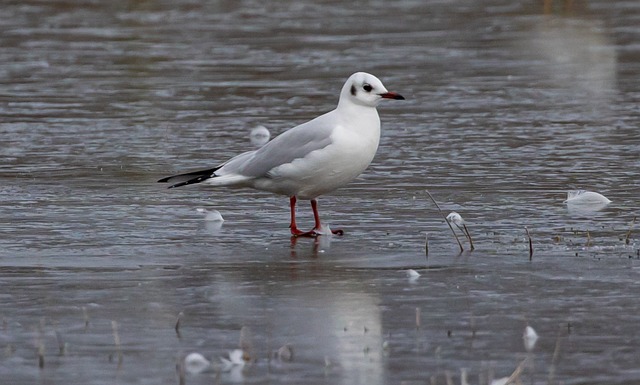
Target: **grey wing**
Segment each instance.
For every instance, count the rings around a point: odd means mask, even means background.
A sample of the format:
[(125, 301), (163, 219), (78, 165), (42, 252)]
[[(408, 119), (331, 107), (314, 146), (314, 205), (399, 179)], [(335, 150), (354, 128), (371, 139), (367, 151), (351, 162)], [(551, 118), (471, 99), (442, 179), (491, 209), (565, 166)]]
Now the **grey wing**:
[(248, 163), (252, 158), (255, 155), (256, 151), (249, 151), (240, 154), (232, 158), (223, 164), (222, 164), (217, 173), (217, 174), (221, 175), (230, 174), (243, 174), (242, 171), (244, 165)]
[(267, 175), (274, 168), (292, 162), (296, 159), (302, 158), (314, 151), (324, 148), (332, 143), (331, 134), (335, 125), (330, 124), (331, 119), (325, 119), (329, 117), (325, 115), (291, 129), (278, 136), (256, 151), (251, 153), (251, 157), (247, 154), (243, 154), (238, 157), (243, 157), (242, 164), (232, 164), (235, 159), (233, 159), (224, 166), (230, 171), (234, 168), (236, 172), (248, 177), (258, 177)]

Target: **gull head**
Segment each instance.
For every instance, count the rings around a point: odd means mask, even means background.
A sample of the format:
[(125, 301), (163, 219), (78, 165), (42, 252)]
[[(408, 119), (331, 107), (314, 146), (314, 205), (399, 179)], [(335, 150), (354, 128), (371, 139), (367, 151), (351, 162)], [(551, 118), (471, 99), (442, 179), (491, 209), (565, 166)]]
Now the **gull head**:
[(403, 96), (397, 93), (388, 91), (379, 79), (373, 75), (363, 72), (357, 72), (350, 76), (343, 87), (340, 96), (340, 104), (347, 102), (364, 106), (375, 107), (384, 99), (405, 100)]

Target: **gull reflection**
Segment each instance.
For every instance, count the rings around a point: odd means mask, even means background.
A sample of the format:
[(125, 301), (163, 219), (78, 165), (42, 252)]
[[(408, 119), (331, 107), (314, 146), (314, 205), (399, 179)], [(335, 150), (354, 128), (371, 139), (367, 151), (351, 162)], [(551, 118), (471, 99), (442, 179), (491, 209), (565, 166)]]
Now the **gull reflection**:
[[(328, 225), (323, 225), (320, 232), (322, 235), (309, 239), (310, 238), (291, 237), (291, 248), (290, 246), (291, 254), (291, 258), (295, 259), (299, 257), (299, 253), (298, 248), (304, 247), (303, 245), (310, 241), (312, 244), (311, 249), (311, 253), (310, 257), (316, 258), (323, 254), (330, 249), (332, 239), (333, 235)], [(301, 244), (297, 245), (300, 240)]]
[[(256, 318), (261, 320), (259, 325), (252, 324), (252, 329), (256, 335), (269, 335), (268, 347), (259, 338), (254, 339), (257, 363), (264, 362), (265, 353), (271, 357), (277, 346), (287, 346), (279, 349), (279, 359), (274, 365), (285, 365), (305, 363), (330, 372), (333, 384), (354, 384), (359, 383), (375, 385), (386, 383), (382, 321), (382, 315), (378, 296), (352, 274), (348, 274), (343, 277), (334, 277), (340, 273), (331, 269), (297, 274), (292, 281), (285, 266), (281, 272), (271, 271), (267, 274), (260, 272), (262, 283), (256, 284), (256, 276), (244, 277), (235, 275), (217, 276), (217, 280), (210, 288), (209, 300), (215, 308), (214, 312), (230, 319), (253, 323)], [(229, 357), (228, 372), (223, 372), (225, 377), (236, 375), (228, 381), (240, 381), (242, 374), (241, 365), (233, 364), (233, 357)], [(328, 275), (333, 277), (329, 280), (322, 278)], [(254, 282), (245, 286), (244, 282)], [(295, 348), (295, 357), (291, 354)], [(235, 362), (241, 363), (239, 357)]]

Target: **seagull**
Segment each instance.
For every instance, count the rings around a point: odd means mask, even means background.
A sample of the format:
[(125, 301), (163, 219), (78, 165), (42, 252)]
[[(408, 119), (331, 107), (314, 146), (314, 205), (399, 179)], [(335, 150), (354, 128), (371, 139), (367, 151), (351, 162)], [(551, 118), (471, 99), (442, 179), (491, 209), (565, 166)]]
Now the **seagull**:
[[(342, 88), (337, 107), (333, 110), (288, 130), (256, 150), (242, 153), (215, 167), (159, 179), (158, 183), (172, 183), (171, 188), (200, 183), (216, 186), (248, 187), (290, 197), (290, 230), (293, 237), (315, 237), (322, 234), (322, 226), (318, 210), (317, 198), (347, 184), (357, 177), (369, 166), (377, 150), (380, 138), (380, 121), (376, 107), (384, 99), (405, 100), (401, 94), (388, 91), (378, 78), (365, 72), (357, 72), (350, 76)], [(297, 227), (295, 215), (297, 199), (310, 200), (315, 224), (313, 229), (305, 232)], [(342, 230), (331, 230), (332, 234), (344, 235)]]

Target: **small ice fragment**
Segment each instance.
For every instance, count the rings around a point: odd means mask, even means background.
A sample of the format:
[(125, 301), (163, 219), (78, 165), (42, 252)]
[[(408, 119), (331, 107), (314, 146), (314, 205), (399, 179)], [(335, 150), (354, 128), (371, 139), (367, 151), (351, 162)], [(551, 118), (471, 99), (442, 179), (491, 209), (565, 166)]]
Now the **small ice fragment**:
[(491, 385), (506, 385), (509, 381), (510, 377), (502, 377), (504, 378), (494, 379), (492, 380), (490, 384)]
[(267, 143), (270, 139), (270, 134), (269, 130), (265, 127), (260, 125), (252, 129), (250, 133), (250, 139), (251, 143), (255, 146), (260, 147)]
[(196, 210), (200, 213), (206, 214), (204, 219), (205, 221), (218, 222), (222, 222), (225, 220), (224, 219), (221, 214), (218, 210), (212, 210), (210, 211), (203, 208), (196, 208)]
[(567, 192), (567, 199), (563, 203), (570, 205), (598, 205), (611, 203), (611, 201), (603, 195), (596, 192), (589, 191), (583, 190), (575, 190)]
[(454, 211), (447, 215), (446, 219), (457, 226), (461, 226), (465, 223), (461, 215)]
[(184, 359), (185, 368), (188, 373), (193, 374), (197, 374), (202, 372), (206, 370), (210, 366), (210, 362), (200, 353), (189, 353)]
[(243, 359), (244, 354), (243, 350), (239, 349), (235, 349), (229, 353), (230, 360), (233, 364), (238, 365), (244, 365), (245, 363), (244, 357)]
[(326, 235), (330, 236), (333, 235), (332, 231), (329, 225), (330, 224), (323, 224), (319, 230), (316, 232), (321, 235)]
[(530, 326), (526, 326), (525, 330), (523, 334), (523, 338), (525, 349), (529, 352), (533, 350), (537, 341), (538, 337), (538, 336), (534, 329)]
[(291, 346), (287, 344), (278, 349), (275, 353), (276, 358), (277, 358), (282, 361), (288, 362), (292, 360), (293, 356), (293, 350)]
[(415, 270), (413, 269), (408, 269), (407, 272), (407, 276), (411, 282), (412, 281), (417, 280), (421, 275)]
[(212, 221), (219, 222), (223, 222), (224, 220), (220, 212), (216, 210), (212, 210), (207, 213), (205, 217), (205, 221)]
[(228, 353), (230, 354), (228, 359), (224, 357), (219, 357), (223, 365), (223, 370), (228, 371), (235, 367), (243, 367), (246, 363), (243, 356), (244, 354), (243, 350), (239, 349), (236, 349)]

